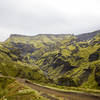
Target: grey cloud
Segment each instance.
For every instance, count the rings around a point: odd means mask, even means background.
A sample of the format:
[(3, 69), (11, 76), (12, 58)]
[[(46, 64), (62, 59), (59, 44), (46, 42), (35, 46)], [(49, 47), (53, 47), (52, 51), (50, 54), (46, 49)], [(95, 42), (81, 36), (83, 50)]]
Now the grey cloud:
[[(2, 1), (0, 7), (2, 8), (0, 12), (1, 12), (0, 15), (1, 15), (0, 18), (0, 26), (19, 30), (23, 30), (23, 32), (33, 32), (37, 31), (38, 32), (42, 32), (44, 29), (45, 32), (48, 27), (52, 27), (54, 25), (58, 25), (66, 22), (66, 19), (58, 13), (55, 11), (53, 10), (49, 11), (51, 10), (46, 10), (46, 11), (44, 10), (48, 8), (42, 7), (43, 11), (42, 12), (38, 10), (34, 12), (34, 9), (32, 13), (22, 12), (21, 12), (19, 8), (17, 11), (17, 9), (9, 5), (9, 2), (8, 4), (8, 8), (6, 4), (5, 6), (4, 3), (2, 6)], [(42, 28), (43, 30), (41, 30)]]
[[(19, 33), (29, 35), (33, 35), (39, 33), (67, 33), (74, 33), (76, 34), (90, 31), (99, 29), (100, 27), (100, 21), (99, 23), (100, 17), (100, 12), (91, 14), (79, 13), (78, 14), (74, 12), (74, 15), (72, 15), (69, 13), (66, 12), (70, 9), (67, 9), (67, 5), (64, 12), (59, 9), (63, 7), (64, 6), (61, 6), (56, 3), (54, 4), (55, 6), (50, 6), (46, 1), (48, 0), (43, 0), (41, 1), (43, 2), (39, 3), (41, 0), (4, 0), (0, 0), (0, 40), (4, 40), (6, 38), (11, 34), (9, 33), (15, 33), (15, 34)], [(56, 5), (59, 8), (58, 10), (56, 7)], [(31, 2), (30, 3), (26, 3), (29, 2)], [(53, 0), (56, 1), (58, 0)], [(53, 1), (52, 4), (54, 3)], [(64, 1), (66, 0), (62, 0)], [(3, 36), (2, 34), (3, 32)], [(31, 3), (32, 2), (32, 5)]]

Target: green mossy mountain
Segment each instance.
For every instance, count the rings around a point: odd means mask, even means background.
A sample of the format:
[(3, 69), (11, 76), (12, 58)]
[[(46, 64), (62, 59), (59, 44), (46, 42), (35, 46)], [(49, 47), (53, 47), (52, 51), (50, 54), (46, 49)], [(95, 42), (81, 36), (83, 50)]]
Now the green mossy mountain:
[[(38, 75), (42, 76), (43, 80), (44, 78), (43, 73), (47, 78), (56, 84), (60, 85), (71, 86), (86, 88), (92, 88), (99, 89), (100, 87), (100, 31), (96, 31), (94, 32), (78, 35), (64, 34), (58, 35), (60, 34), (53, 35), (55, 34), (41, 34), (34, 36), (28, 36), (18, 35), (14, 34), (9, 37), (4, 43), (1, 43), (1, 47), (4, 49), (2, 50), (1, 48), (0, 52), (1, 58), (0, 57), (1, 62), (3, 62), (1, 69), (1, 73), (6, 73), (4, 69), (5, 67), (3, 66), (7, 66), (8, 62), (10, 61), (8, 69), (9, 70), (10, 66), (12, 69), (9, 75), (15, 76), (18, 74), (20, 77), (20, 75), (24, 76), (24, 74), (20, 74), (24, 72), (25, 72), (26, 78), (28, 77), (28, 78), (32, 79), (34, 75), (34, 71), (31, 68), (35, 69), (34, 65), (39, 70)], [(16, 74), (12, 72), (16, 70), (17, 66), (17, 64), (22, 66), (18, 69), (23, 70), (20, 72), (20, 71), (15, 75)], [(41, 71), (43, 74), (40, 73)], [(8, 50), (7, 52), (5, 51)], [(1, 60), (4, 59), (6, 60)], [(30, 72), (31, 74), (28, 73)]]

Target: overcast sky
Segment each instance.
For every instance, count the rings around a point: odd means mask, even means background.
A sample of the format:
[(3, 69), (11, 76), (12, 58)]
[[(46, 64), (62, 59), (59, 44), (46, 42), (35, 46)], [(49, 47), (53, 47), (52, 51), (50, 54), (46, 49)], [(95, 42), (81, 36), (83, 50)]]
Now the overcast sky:
[(0, 0), (0, 41), (2, 41), (6, 39), (11, 34), (17, 34), (32, 35), (46, 33), (44, 34), (53, 33), (60, 33), (58, 34), (66, 33), (64, 34), (72, 33), (76, 34), (93, 31), (98, 30), (100, 29), (100, 0)]

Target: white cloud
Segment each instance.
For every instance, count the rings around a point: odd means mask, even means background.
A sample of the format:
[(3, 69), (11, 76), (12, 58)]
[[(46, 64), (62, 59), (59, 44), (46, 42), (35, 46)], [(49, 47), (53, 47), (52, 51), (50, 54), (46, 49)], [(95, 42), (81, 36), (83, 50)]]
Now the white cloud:
[(33, 35), (39, 33), (75, 33), (75, 34), (92, 31), (97, 30), (100, 28), (100, 21), (99, 23), (100, 17), (100, 0), (5, 0), (0, 0), (0, 39), (1, 41), (6, 39), (9, 35), (9, 34), (14, 33), (18, 34)]

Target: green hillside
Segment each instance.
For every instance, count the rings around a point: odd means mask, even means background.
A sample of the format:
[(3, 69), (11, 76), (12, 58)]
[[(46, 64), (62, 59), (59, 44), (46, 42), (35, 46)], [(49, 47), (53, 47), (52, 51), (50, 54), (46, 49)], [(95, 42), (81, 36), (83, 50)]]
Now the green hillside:
[(78, 35), (77, 36), (68, 34), (68, 35), (63, 34), (61, 35), (46, 34), (42, 34), (34, 36), (26, 36), (13, 34), (3, 43), (2, 43), (0, 47), (1, 49), (0, 53), (1, 67), (0, 71), (5, 75), (10, 75), (16, 77), (16, 76), (20, 77), (24, 77), (32, 80), (41, 79), (42, 83), (47, 78), (53, 83), (57, 85), (63, 86), (78, 87), (87, 88), (100, 89), (100, 31), (96, 31), (94, 32)]
[[(33, 64), (33, 65), (22, 61), (22, 58), (20, 58), (20, 55), (16, 54), (18, 55), (15, 55), (12, 53), (12, 48), (9, 47), (9, 48), (3, 44), (0, 44), (0, 73), (6, 76), (11, 76), (16, 77), (27, 78), (32, 80), (36, 80), (43, 81), (45, 80), (45, 77), (43, 71), (37, 66)], [(20, 51), (17, 51), (19, 50), (13, 49), (13, 51), (16, 51), (16, 53)]]
[(0, 77), (0, 100), (48, 100), (46, 99), (41, 96), (40, 95), (37, 91), (33, 90), (28, 87), (25, 86), (25, 85), (18, 83), (15, 79), (6, 77)]

